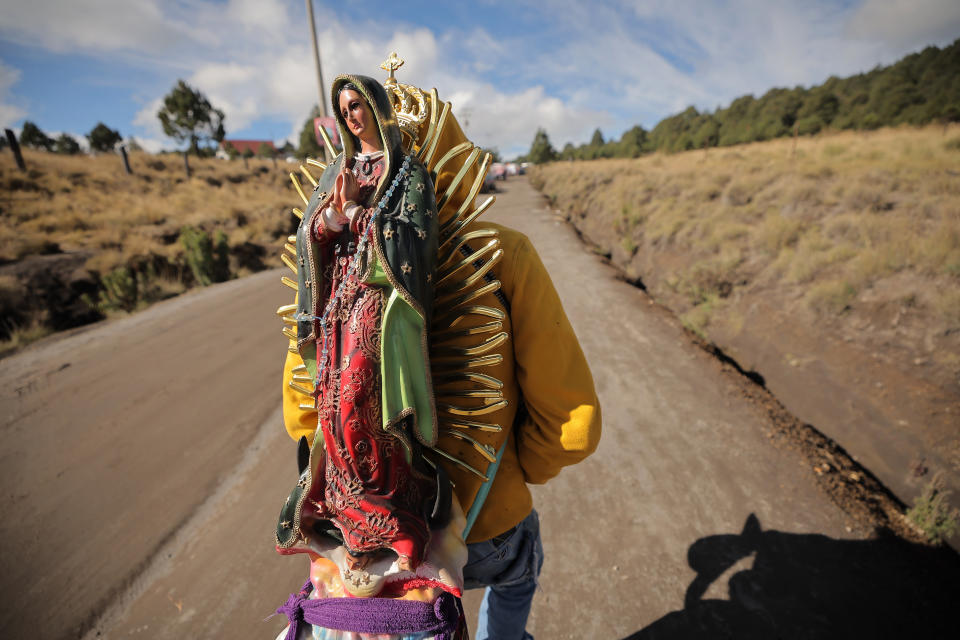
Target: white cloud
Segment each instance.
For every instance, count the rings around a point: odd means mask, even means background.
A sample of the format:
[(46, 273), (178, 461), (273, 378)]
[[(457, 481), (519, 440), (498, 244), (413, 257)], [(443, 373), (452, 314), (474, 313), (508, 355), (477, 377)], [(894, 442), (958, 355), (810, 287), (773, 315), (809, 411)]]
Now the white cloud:
[[(295, 141), (304, 119), (318, 99), (315, 70), (303, 10), (294, 16), (280, 0), (231, 0), (223, 6), (189, 0), (175, 4), (151, 0), (104, 0), (91, 7), (38, 0), (27, 9), (19, 6), (4, 16), (3, 36), (58, 52), (76, 52), (104, 57), (124, 53), (137, 62), (168, 68), (204, 93), (214, 106), (225, 110), (227, 132), (242, 130), (260, 118), (291, 122), (289, 132), (276, 132)], [(426, 28), (365, 21), (356, 22), (327, 15), (320, 22), (319, 38), (326, 84), (340, 73), (361, 73), (381, 78), (385, 73), (378, 66), (391, 50), (398, 50), (408, 61), (400, 72), (401, 80), (427, 88), (437, 85), (444, 100), (454, 96), (455, 109), (469, 109), (470, 133), (482, 144), (521, 153), (527, 147), (536, 127), (545, 126), (556, 136), (578, 135), (586, 117), (594, 127), (601, 113), (579, 105), (568, 105), (537, 87), (510, 94), (461, 72), (463, 65), (442, 55), (438, 36)], [(492, 59), (492, 50), (502, 59), (508, 52), (492, 35), (476, 28), (456, 39), (473, 44), (466, 69), (481, 73)], [(136, 135), (142, 140), (161, 140), (165, 138), (156, 116), (168, 87), (160, 87), (135, 116)], [(51, 22), (46, 16), (57, 14), (59, 19)], [(440, 36), (446, 42), (452, 37), (450, 33)]]
[(947, 43), (960, 36), (960, 3), (955, 0), (865, 0), (853, 15), (847, 26), (849, 34), (855, 37), (882, 43), (902, 53), (931, 44)]
[(150, 153), (156, 153), (164, 149), (170, 149), (170, 144), (161, 139), (155, 138), (134, 136), (136, 142), (146, 151)]
[(536, 129), (542, 127), (547, 131), (555, 146), (562, 145), (563, 141), (580, 138), (585, 130), (609, 123), (609, 116), (601, 111), (570, 106), (557, 98), (546, 95), (543, 87), (534, 87), (516, 94), (506, 94), (498, 92), (488, 85), (472, 86), (440, 97), (450, 101), (462, 124), (466, 120), (465, 131), (476, 144), (485, 147), (495, 147), (506, 157), (512, 157), (528, 151)]
[[(318, 4), (319, 37), (326, 83), (345, 71), (383, 78), (379, 63), (394, 49), (409, 61), (399, 73), (401, 80), (426, 88), (437, 86), (442, 98), (451, 100), (478, 145), (495, 146), (508, 156), (527, 149), (537, 127), (545, 127), (555, 145), (585, 142), (598, 125), (610, 139), (638, 122), (648, 127), (691, 104), (709, 110), (744, 93), (762, 93), (771, 87), (818, 84), (831, 74), (846, 75), (891, 62), (910, 49), (949, 38), (960, 30), (960, 4), (955, 0), (865, 0), (858, 7), (827, 0), (735, 0), (691, 6), (666, 0), (584, 3), (571, 0), (502, 0), (488, 10), (510, 19), (517, 3), (540, 20), (537, 31), (511, 37), (471, 24), (432, 30), (413, 24), (416, 14), (393, 20), (389, 15), (351, 10), (356, 4), (337, 5), (338, 15)], [(289, 123), (273, 134), (296, 139), (305, 117), (317, 100), (316, 79), (303, 2), (291, 0), (230, 0), (215, 3), (202, 0), (101, 0), (95, 3), (36, 0), (5, 8), (0, 37), (52, 51), (121, 59), (165, 77), (182, 77), (226, 112), (228, 135), (262, 119)], [(172, 83), (142, 94), (144, 106), (134, 120), (140, 139), (164, 140), (155, 112)], [(1, 97), (0, 118), (17, 119), (25, 113), (6, 97)], [(0, 66), (0, 97), (16, 79), (15, 71)]]
[(27, 115), (26, 111), (16, 106), (2, 102), (0, 102), (0, 128), (9, 128), (13, 123), (22, 119)]
[(140, 129), (141, 135), (145, 135), (155, 137), (163, 137), (164, 135), (157, 114), (163, 104), (162, 97), (158, 97), (152, 101), (138, 112), (134, 119), (133, 124)]
[[(157, 0), (100, 0), (92, 5), (84, 2), (63, 2), (55, 0), (32, 0), (28, 2), (6, 3), (0, 34), (9, 39), (30, 46), (38, 46), (53, 52), (87, 51), (104, 53), (121, 51), (134, 52), (140, 56), (163, 53), (190, 44), (199, 34), (183, 16), (190, 11), (190, 1), (179, 6)], [(168, 13), (172, 6), (177, 6), (179, 16)]]
[[(551, 17), (551, 37), (560, 44), (543, 47), (544, 39), (534, 40), (520, 56), (532, 56), (531, 71), (562, 79), (547, 89), (571, 105), (586, 106), (611, 114), (613, 127), (604, 131), (609, 139), (637, 122), (651, 128), (661, 119), (690, 105), (709, 110), (728, 104), (735, 97), (749, 93), (759, 95), (774, 87), (820, 84), (831, 75), (846, 76), (896, 61), (904, 54), (930, 44), (947, 45), (960, 34), (960, 3), (954, 0), (866, 0), (860, 8), (832, 0), (810, 0), (803, 2), (763, 0), (730, 0), (713, 3), (697, 3), (696, 10), (683, 3), (659, 0), (640, 3), (629, 0), (589, 4), (558, 0), (519, 0)], [(587, 132), (571, 140), (576, 143), (586, 141)]]
[(12, 96), (9, 89), (20, 80), (20, 71), (5, 65), (0, 60), (0, 127), (4, 128), (8, 128), (15, 122), (25, 117), (27, 113), (24, 109), (17, 105), (10, 102)]

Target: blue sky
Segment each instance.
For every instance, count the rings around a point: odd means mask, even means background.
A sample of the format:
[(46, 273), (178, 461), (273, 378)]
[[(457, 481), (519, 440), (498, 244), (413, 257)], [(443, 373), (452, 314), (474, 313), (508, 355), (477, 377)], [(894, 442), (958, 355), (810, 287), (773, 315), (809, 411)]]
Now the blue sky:
[[(831, 75), (848, 75), (890, 62), (930, 44), (944, 46), (960, 36), (960, 3), (956, 0), (720, 0), (709, 2), (675, 0), (576, 2), (564, 0), (481, 0), (477, 2), (314, 0), (326, 82), (344, 72), (384, 77), (378, 65), (393, 49), (408, 61), (398, 77), (426, 88), (434, 87), (449, 101), (475, 143), (499, 148), (508, 157), (527, 150), (537, 127), (545, 127), (555, 145), (586, 142), (598, 126), (609, 139), (638, 123), (649, 128), (664, 117), (691, 105), (711, 110), (744, 93), (760, 94), (773, 86), (815, 85)], [(101, 121), (152, 150), (176, 146), (163, 135), (155, 115), (162, 97), (181, 78), (202, 91), (225, 112), (228, 138), (293, 139), (318, 96), (303, 0), (0, 0), (0, 125), (18, 130), (27, 118), (49, 133), (67, 132), (79, 138)]]

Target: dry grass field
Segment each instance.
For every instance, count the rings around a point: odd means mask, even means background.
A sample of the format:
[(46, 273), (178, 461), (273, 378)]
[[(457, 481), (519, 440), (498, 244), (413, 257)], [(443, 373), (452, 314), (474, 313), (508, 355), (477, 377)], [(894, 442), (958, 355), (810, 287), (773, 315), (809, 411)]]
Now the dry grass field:
[(689, 329), (733, 357), (746, 370), (758, 372), (791, 410), (844, 444), (862, 443), (861, 451), (878, 450), (878, 460), (870, 463), (904, 499), (917, 495), (937, 472), (947, 473), (947, 486), (960, 489), (960, 252), (960, 125), (837, 133), (666, 155), (584, 162), (556, 162), (533, 169), (530, 180), (629, 279), (641, 282), (655, 299), (672, 309)]
[[(689, 328), (703, 335), (739, 288), (775, 288), (801, 299), (813, 318), (832, 320), (848, 314), (862, 303), (898, 303), (942, 334), (960, 333), (960, 126), (945, 132), (943, 127), (841, 133), (797, 140), (785, 140), (628, 160), (606, 160), (578, 163), (554, 163), (536, 170), (531, 179), (561, 210), (574, 219), (591, 218), (586, 233), (621, 266), (678, 309)], [(942, 363), (960, 370), (957, 352), (937, 354)]]
[[(8, 350), (50, 331), (83, 322), (59, 318), (58, 300), (65, 306), (83, 307), (79, 301), (54, 299), (39, 305), (37, 296), (48, 296), (46, 289), (71, 285), (85, 292), (84, 303), (103, 313), (139, 306), (175, 294), (197, 283), (180, 233), (187, 226), (205, 233), (212, 242), (228, 249), (230, 278), (280, 263), (277, 250), (297, 223), (289, 208), (300, 202), (287, 175), (296, 166), (259, 159), (229, 161), (191, 158), (192, 178), (186, 179), (182, 156), (133, 153), (130, 160), (134, 175), (125, 175), (119, 155), (65, 156), (27, 150), (25, 154), (27, 173), (18, 170), (9, 151), (0, 155), (0, 306), (3, 313), (3, 350)], [(122, 288), (126, 282), (125, 304), (118, 304), (110, 286)]]

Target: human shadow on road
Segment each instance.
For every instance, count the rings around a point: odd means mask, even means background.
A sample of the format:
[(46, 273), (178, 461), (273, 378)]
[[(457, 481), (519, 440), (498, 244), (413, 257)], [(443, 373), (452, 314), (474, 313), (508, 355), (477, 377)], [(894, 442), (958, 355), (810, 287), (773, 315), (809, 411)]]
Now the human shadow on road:
[[(757, 516), (750, 514), (741, 534), (717, 534), (699, 539), (688, 549), (688, 562), (697, 575), (686, 590), (684, 609), (670, 613), (624, 640), (686, 640), (728, 638), (746, 639), (895, 638), (960, 638), (957, 604), (960, 593), (960, 556), (949, 547), (935, 548), (907, 542), (890, 534), (867, 540), (839, 540), (816, 534), (795, 534), (773, 530), (763, 531)], [(729, 600), (703, 599), (710, 585), (735, 564), (753, 555), (753, 567), (734, 573), (728, 580)]]

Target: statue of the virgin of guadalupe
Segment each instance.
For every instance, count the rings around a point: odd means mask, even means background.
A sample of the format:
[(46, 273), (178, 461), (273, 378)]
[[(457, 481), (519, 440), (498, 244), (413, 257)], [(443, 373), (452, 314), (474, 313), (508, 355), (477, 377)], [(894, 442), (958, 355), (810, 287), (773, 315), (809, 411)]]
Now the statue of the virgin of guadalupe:
[[(309, 399), (299, 407), (305, 435), (300, 441), (300, 479), (281, 510), (275, 543), (283, 554), (308, 553), (311, 560), (311, 579), (279, 609), (292, 621), (282, 637), (301, 638), (411, 637), (457, 638), (466, 633), (460, 598), (466, 557), (465, 532), (483, 500), (472, 499), (475, 508), (464, 514), (445, 469), (455, 463), (483, 481), (473, 486), (465, 479), (460, 486), (479, 497), (495, 471), (496, 449), (468, 434), (470, 428), (496, 433), (500, 427), (464, 419), (506, 406), (491, 376), (448, 369), (441, 377), (454, 382), (450, 395), (469, 399), (464, 407), (436, 403), (430, 349), (443, 348), (441, 335), (431, 332), (437, 302), (442, 302), (443, 324), (455, 325), (473, 313), (489, 321), (490, 308), (467, 304), (499, 287), (488, 273), (502, 252), (496, 251), (496, 238), (484, 230), (488, 245), (474, 256), (457, 235), (493, 202), (470, 210), (489, 163), (463, 136), (446, 103), (441, 109), (434, 90), (428, 103), (422, 92), (401, 90), (392, 75), (398, 65), (394, 55), (386, 87), (366, 76), (345, 75), (335, 78), (330, 94), (343, 150), (325, 167), (318, 179), (302, 168), (314, 187), (303, 211), (295, 239), (283, 259), (298, 278), (283, 280), (297, 292), (295, 303), (281, 308), (290, 345), (284, 383)], [(486, 468), (479, 469), (439, 445), (443, 437), (477, 453)], [(474, 348), (449, 347), (451, 353), (478, 354), (507, 340), (502, 331)], [(473, 392), (469, 382), (479, 380), (485, 388)], [(472, 336), (490, 329), (452, 332)], [(434, 182), (443, 183), (442, 197), (436, 194)]]

